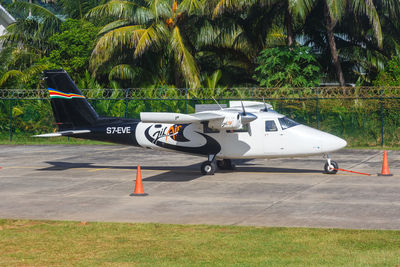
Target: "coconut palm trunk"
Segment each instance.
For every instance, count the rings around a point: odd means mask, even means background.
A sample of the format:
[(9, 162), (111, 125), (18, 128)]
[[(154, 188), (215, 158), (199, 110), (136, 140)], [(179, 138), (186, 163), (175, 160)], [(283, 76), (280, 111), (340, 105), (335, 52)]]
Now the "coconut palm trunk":
[(293, 22), (293, 18), (288, 9), (286, 9), (285, 20), (286, 27), (287, 31), (287, 44), (289, 47), (293, 46), (294, 42)]
[(327, 4), (325, 0), (324, 13), (325, 21), (326, 25), (328, 42), (330, 47), (331, 55), (334, 67), (335, 67), (337, 77), (339, 81), (340, 86), (345, 86), (345, 82), (343, 73), (341, 65), (339, 58), (335, 40), (333, 30), (337, 22), (331, 17)]

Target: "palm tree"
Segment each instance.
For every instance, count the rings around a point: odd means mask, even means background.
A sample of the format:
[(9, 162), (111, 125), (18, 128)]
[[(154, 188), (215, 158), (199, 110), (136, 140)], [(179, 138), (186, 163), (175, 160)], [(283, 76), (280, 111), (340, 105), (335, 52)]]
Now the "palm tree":
[(325, 23), (327, 38), (329, 45), (333, 64), (336, 70), (337, 77), (341, 86), (345, 86), (345, 82), (341, 64), (339, 60), (339, 55), (335, 40), (334, 29), (336, 26), (344, 17), (349, 10), (354, 15), (358, 17), (366, 16), (368, 18), (378, 44), (378, 47), (382, 48), (382, 31), (378, 13), (372, 0), (323, 0), (323, 11)]
[[(279, 23), (276, 14), (279, 13), (281, 6), (278, 0), (268, 0), (264, 1), (254, 0), (212, 0), (208, 1), (205, 14), (206, 18), (201, 26), (199, 37), (196, 43), (198, 48), (201, 53), (198, 58), (200, 64), (207, 74), (205, 77), (207, 80), (207, 75), (212, 75), (215, 71), (220, 70), (222, 74), (221, 81), (223, 83), (233, 85), (241, 85), (254, 84), (252, 77), (255, 66), (255, 59), (260, 51), (267, 46), (267, 38), (275, 29), (274, 25)], [(279, 36), (279, 43), (281, 39)]]
[[(190, 88), (198, 88), (200, 84), (200, 73), (194, 57), (195, 47), (196, 24), (200, 17), (205, 0), (184, 0), (179, 2), (170, 0), (143, 0), (132, 2), (117, 0), (111, 0), (105, 4), (95, 7), (86, 14), (89, 19), (101, 19), (108, 18), (111, 22), (104, 26), (100, 32), (97, 44), (92, 54), (90, 65), (95, 74), (102, 68), (106, 68), (107, 63), (114, 64), (113, 75), (125, 73), (127, 78), (132, 72), (132, 66), (142, 66), (146, 63), (145, 69), (156, 70), (159, 76), (163, 77), (172, 75), (176, 85), (184, 85), (180, 79), (182, 76)], [(174, 71), (173, 65), (178, 66), (179, 72)]]
[[(49, 10), (39, 5), (26, 2), (16, 2), (10, 5), (11, 10), (17, 12), (18, 17), (17, 22), (7, 27), (7, 33), (1, 37), (5, 45), (17, 45), (34, 52), (36, 56), (47, 52), (50, 48), (48, 45), (48, 38), (55, 33), (60, 31), (62, 20)], [(31, 15), (27, 17), (25, 15), (29, 13)]]

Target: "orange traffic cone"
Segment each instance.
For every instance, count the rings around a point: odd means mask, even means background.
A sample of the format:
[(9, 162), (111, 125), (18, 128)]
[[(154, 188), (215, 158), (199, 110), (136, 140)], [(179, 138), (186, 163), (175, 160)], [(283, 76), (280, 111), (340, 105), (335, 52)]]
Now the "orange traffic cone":
[(131, 194), (129, 195), (132, 196), (145, 196), (149, 194), (144, 193), (142, 182), (141, 171), (140, 164), (139, 166), (138, 164), (137, 169), (136, 183), (134, 192)]
[(388, 164), (387, 151), (384, 151), (384, 154), (382, 168), (381, 173), (378, 174), (378, 176), (392, 176), (392, 174), (390, 174), (389, 168)]

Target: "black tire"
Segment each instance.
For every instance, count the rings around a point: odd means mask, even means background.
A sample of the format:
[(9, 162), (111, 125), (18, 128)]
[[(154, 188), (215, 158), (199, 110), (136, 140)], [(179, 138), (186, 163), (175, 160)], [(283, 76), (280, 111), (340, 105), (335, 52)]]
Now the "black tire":
[(201, 173), (204, 175), (214, 175), (216, 168), (215, 163), (213, 163), (209, 161), (206, 161), (202, 163), (201, 168)]
[(236, 166), (235, 165), (230, 159), (225, 159), (221, 160), (217, 160), (217, 167), (222, 170), (234, 170)]
[(325, 172), (323, 173), (330, 174), (336, 174), (338, 170), (339, 167), (337, 162), (333, 161), (331, 161), (331, 165), (335, 168), (333, 169), (329, 169), (328, 161), (327, 163), (326, 161), (324, 168)]

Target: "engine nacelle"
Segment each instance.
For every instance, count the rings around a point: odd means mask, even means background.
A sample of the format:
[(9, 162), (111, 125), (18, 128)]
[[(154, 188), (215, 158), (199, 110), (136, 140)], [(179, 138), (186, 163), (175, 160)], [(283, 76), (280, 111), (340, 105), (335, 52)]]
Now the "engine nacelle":
[(234, 130), (241, 129), (243, 126), (240, 114), (237, 113), (229, 114), (230, 113), (226, 114), (224, 119), (220, 120), (213, 120), (209, 121), (208, 127), (213, 128), (211, 129), (226, 130)]

